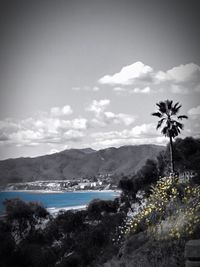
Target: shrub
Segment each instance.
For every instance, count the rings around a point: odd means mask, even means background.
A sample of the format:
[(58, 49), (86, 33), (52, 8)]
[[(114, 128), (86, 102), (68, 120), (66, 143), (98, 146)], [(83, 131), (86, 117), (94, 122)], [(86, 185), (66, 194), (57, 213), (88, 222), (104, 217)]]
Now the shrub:
[(199, 215), (200, 207), (200, 187), (196, 186), (192, 186), (185, 184), (181, 184), (178, 178), (166, 178), (157, 182), (157, 184), (152, 188), (151, 193), (147, 201), (147, 205), (133, 218), (127, 222), (126, 230), (126, 234), (133, 234), (142, 231), (147, 231), (150, 235), (157, 239), (178, 239), (181, 237), (187, 237), (192, 236), (200, 221)]

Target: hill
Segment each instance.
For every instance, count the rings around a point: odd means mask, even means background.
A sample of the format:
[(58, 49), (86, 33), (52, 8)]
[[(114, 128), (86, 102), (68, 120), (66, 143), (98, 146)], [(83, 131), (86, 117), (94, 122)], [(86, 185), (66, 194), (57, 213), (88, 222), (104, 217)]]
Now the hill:
[(165, 148), (164, 146), (148, 145), (140, 145), (138, 146), (124, 146), (117, 148), (113, 147), (96, 151), (90, 148), (82, 149), (71, 149), (49, 155), (32, 158), (25, 158), (9, 159), (0, 161), (0, 184), (5, 185), (12, 182), (23, 182), (39, 180), (63, 180), (84, 177), (88, 177), (88, 178), (96, 176), (100, 174), (104, 175), (108, 174), (115, 175), (121, 175), (122, 173), (125, 175), (133, 174), (142, 167), (148, 158), (153, 159), (157, 156), (159, 152)]

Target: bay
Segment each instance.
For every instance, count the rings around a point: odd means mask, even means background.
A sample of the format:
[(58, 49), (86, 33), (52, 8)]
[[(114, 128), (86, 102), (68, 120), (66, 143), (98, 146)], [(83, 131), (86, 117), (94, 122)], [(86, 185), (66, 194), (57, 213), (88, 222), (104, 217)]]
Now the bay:
[(3, 202), (7, 199), (11, 199), (18, 198), (24, 201), (34, 201), (42, 203), (45, 208), (51, 213), (57, 213), (61, 209), (67, 210), (72, 209), (78, 209), (85, 208), (87, 204), (94, 199), (111, 200), (119, 196), (119, 192), (109, 191), (89, 191), (83, 192), (85, 191), (79, 192), (55, 192), (51, 193), (47, 192), (43, 192), (17, 191), (4, 191), (0, 193), (0, 213), (1, 215), (5, 213), (5, 208)]

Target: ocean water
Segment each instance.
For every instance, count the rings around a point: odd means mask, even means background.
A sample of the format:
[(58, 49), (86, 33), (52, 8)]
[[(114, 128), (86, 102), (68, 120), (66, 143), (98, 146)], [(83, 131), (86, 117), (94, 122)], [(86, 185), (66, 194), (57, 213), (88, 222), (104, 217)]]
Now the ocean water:
[(100, 192), (96, 191), (86, 192), (66, 192), (52, 193), (30, 192), (8, 191), (6, 192), (0, 192), (0, 212), (1, 216), (5, 212), (5, 208), (3, 204), (3, 202), (7, 199), (19, 198), (24, 201), (36, 201), (42, 203), (44, 207), (48, 209), (51, 213), (55, 213), (59, 211), (58, 210), (62, 209), (66, 210), (73, 209), (85, 208), (89, 202), (93, 200), (93, 199), (112, 200), (118, 196), (120, 195), (118, 193), (113, 191), (109, 191), (105, 192), (105, 191)]

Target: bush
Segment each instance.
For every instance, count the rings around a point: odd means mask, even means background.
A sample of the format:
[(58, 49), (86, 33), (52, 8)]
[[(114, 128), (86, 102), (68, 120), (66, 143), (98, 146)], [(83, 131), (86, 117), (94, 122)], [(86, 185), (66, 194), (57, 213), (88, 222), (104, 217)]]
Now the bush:
[(41, 223), (43, 219), (47, 218), (49, 214), (46, 210), (40, 203), (34, 202), (27, 202), (27, 203), (19, 199), (9, 199), (4, 202), (4, 204), (6, 208), (6, 219), (11, 228), (11, 231), (15, 237), (16, 242), (20, 242), (29, 232), (34, 231), (35, 225)]
[(200, 209), (200, 187), (195, 187), (185, 184), (181, 184), (178, 179), (170, 178), (165, 178), (165, 179), (158, 181), (156, 185), (152, 188), (152, 192), (147, 201), (147, 204), (141, 212), (140, 212), (130, 220), (127, 223), (126, 234), (132, 234), (137, 233), (141, 231), (147, 231), (150, 235), (159, 240), (162, 239), (178, 239), (182, 237), (187, 237), (192, 236), (195, 230), (198, 226), (200, 221), (199, 215)]
[(104, 214), (109, 213), (116, 213), (118, 208), (118, 203), (117, 201), (113, 201), (109, 200), (108, 201), (96, 199), (95, 199), (89, 203), (87, 210), (89, 218), (95, 220), (101, 220)]

